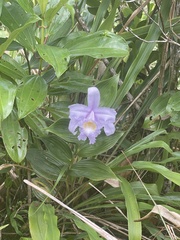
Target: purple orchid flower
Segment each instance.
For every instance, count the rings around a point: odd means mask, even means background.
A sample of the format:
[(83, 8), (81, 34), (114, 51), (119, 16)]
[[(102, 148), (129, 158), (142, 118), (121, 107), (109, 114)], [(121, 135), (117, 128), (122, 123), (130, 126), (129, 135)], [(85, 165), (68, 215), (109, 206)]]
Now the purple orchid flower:
[(116, 115), (117, 114), (115, 110), (111, 108), (103, 107), (99, 107), (100, 99), (100, 94), (99, 90), (95, 87), (92, 87), (88, 88), (88, 94), (87, 98), (88, 106), (81, 104), (74, 104), (69, 106), (70, 112), (69, 119), (70, 117), (69, 130), (69, 131), (73, 133), (74, 135), (78, 132), (76, 130), (79, 126), (79, 131), (80, 133), (78, 137), (79, 140), (84, 140), (84, 141), (88, 138), (90, 144), (94, 144), (96, 140), (96, 137), (101, 133), (101, 129), (104, 128), (104, 131), (107, 136), (111, 135), (115, 132), (115, 128), (114, 124)]

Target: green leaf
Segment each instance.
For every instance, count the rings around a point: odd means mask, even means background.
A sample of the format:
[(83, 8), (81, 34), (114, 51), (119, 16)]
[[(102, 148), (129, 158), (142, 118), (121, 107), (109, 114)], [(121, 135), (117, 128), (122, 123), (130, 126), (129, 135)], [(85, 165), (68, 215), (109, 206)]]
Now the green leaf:
[(170, 120), (170, 122), (173, 126), (180, 127), (180, 111), (176, 112), (172, 112), (171, 116), (172, 116)]
[(58, 120), (62, 118), (67, 118), (69, 116), (69, 112), (68, 107), (71, 103), (71, 102), (62, 101), (59, 101), (55, 102), (49, 105), (50, 106), (45, 106), (45, 109), (50, 112), (53, 118), (53, 119)]
[(33, 148), (35, 149), (28, 149), (26, 158), (30, 163), (34, 171), (35, 172), (46, 179), (53, 180), (57, 180), (58, 177), (63, 166), (64, 166), (64, 162), (59, 159), (58, 159), (50, 153), (46, 151), (37, 149)]
[(173, 93), (168, 93), (170, 92), (166, 93), (156, 98), (152, 104), (151, 104), (150, 108), (152, 112), (152, 116), (155, 117), (160, 115), (162, 117), (167, 115), (168, 113), (167, 109), (166, 108), (169, 100), (172, 94)]
[(49, 204), (43, 204), (41, 205), (37, 202), (32, 202), (29, 208), (28, 214), (29, 220), (29, 222), (30, 232), (33, 240), (50, 240), (48, 239), (59, 240), (60, 238), (60, 234), (59, 230), (57, 226), (57, 218), (55, 214), (55, 210), (53, 206)]
[(53, 66), (54, 69), (56, 73), (56, 76), (59, 77), (66, 71), (68, 67), (69, 53), (67, 49), (62, 49), (58, 47), (45, 45), (37, 45), (36, 47), (38, 52), (42, 59), (43, 59), (48, 63)]
[(114, 76), (110, 78), (99, 82), (96, 86), (99, 89), (101, 98), (100, 101), (100, 105), (106, 107), (111, 107), (114, 102), (116, 98), (117, 93), (117, 89), (119, 80), (119, 76), (117, 75)]
[(125, 151), (120, 155), (116, 158), (110, 163), (111, 167), (118, 163), (119, 163), (125, 159), (125, 158), (134, 155), (132, 154), (136, 154), (146, 149), (157, 148), (163, 148), (168, 152), (172, 154), (172, 151), (168, 144), (167, 144), (163, 141), (153, 141), (148, 143), (147, 143), (140, 146), (131, 147)]
[(116, 132), (116, 133), (110, 136), (106, 136), (105, 134), (100, 134), (102, 135), (98, 136), (95, 144), (91, 145), (87, 142), (83, 144), (81, 144), (79, 148), (78, 155), (82, 157), (89, 157), (97, 155), (107, 151), (112, 148), (123, 135), (123, 132)]
[(8, 55), (5, 54), (1, 57), (0, 62), (0, 72), (7, 76), (12, 78), (13, 80), (17, 79), (21, 79), (23, 76), (27, 75), (25, 70), (22, 68), (20, 64)]
[(53, 42), (58, 41), (59, 41), (59, 39), (63, 38), (68, 35), (72, 28), (72, 20), (71, 20), (69, 11), (64, 7), (62, 7), (58, 12), (54, 18), (52, 20), (48, 29), (49, 35), (50, 35), (47, 40), (47, 44), (52, 45)]
[[(30, 22), (32, 25), (32, 18), (30, 17), (33, 17), (33, 22), (39, 20), (39, 17), (37, 16), (27, 14), (20, 5), (16, 2), (11, 2), (13, 3), (4, 5), (2, 12), (1, 20), (2, 22), (11, 32), (16, 31), (17, 31), (17, 35), (15, 36), (22, 46), (23, 46), (29, 50), (34, 50), (35, 42), (35, 37), (34, 33), (33, 26), (30, 26)], [(23, 25), (23, 29), (21, 29), (22, 27)], [(27, 25), (26, 27), (24, 26)]]
[(61, 1), (57, 3), (54, 7), (50, 7), (45, 13), (45, 16), (44, 17), (47, 22), (50, 23), (57, 13), (68, 1), (69, 0), (61, 0)]
[(85, 177), (94, 181), (100, 181), (102, 180), (116, 178), (116, 177), (112, 170), (102, 162), (98, 160), (93, 160), (85, 159), (87, 160), (82, 160), (78, 162), (73, 165), (70, 171), (70, 174), (74, 176), (74, 175), (78, 177)]
[(153, 140), (158, 136), (161, 134), (166, 134), (166, 131), (163, 129), (159, 129), (161, 130), (157, 130), (134, 144), (125, 151), (123, 152), (125, 153), (121, 154), (114, 159), (108, 164), (111, 168), (115, 167), (122, 162), (125, 158), (126, 155), (127, 157), (143, 150), (146, 149), (153, 147), (154, 148), (159, 147), (163, 147), (166, 149), (167, 147), (167, 151), (171, 153), (172, 153), (172, 151), (166, 143), (162, 141), (159, 142), (158, 145), (151, 140)]
[(40, 139), (44, 142), (44, 143), (47, 148), (51, 153), (53, 155), (58, 159), (59, 159), (63, 162), (67, 163), (71, 163), (70, 162), (72, 158), (72, 154), (71, 150), (67, 144), (60, 138), (57, 136), (51, 136), (53, 135), (46, 137)]
[(63, 75), (63, 79), (55, 81), (52, 82), (51, 87), (49, 90), (49, 93), (55, 95), (53, 94), (57, 95), (65, 93), (75, 93), (73, 92), (80, 93), (87, 93), (87, 89), (91, 86), (93, 86), (94, 78), (91, 76), (87, 76), (81, 73), (82, 72), (73, 71), (71, 72), (69, 71)]
[(158, 40), (159, 36), (161, 32), (159, 28), (156, 23), (153, 23), (150, 28), (147, 36), (146, 38), (147, 42), (149, 40), (153, 42), (148, 43), (144, 42), (142, 43), (137, 55), (133, 62), (128, 70), (122, 85), (121, 86), (118, 91), (116, 100), (113, 105), (114, 108), (118, 107), (121, 103), (121, 102), (132, 86), (134, 84), (139, 73), (143, 68), (147, 61), (156, 43), (155, 41)]
[(73, 220), (78, 228), (84, 231), (88, 234), (89, 240), (102, 240), (102, 238), (100, 238), (96, 231), (85, 223), (81, 221), (81, 220), (76, 217), (71, 215), (70, 218), (73, 219)]
[(33, 5), (32, 3), (31, 5), (31, 1), (27, 0), (16, 0), (21, 7), (28, 13), (34, 14)]
[(14, 112), (10, 112), (12, 113), (2, 122), (2, 127), (1, 132), (2, 130), (2, 136), (3, 140), (6, 150), (11, 158), (14, 162), (19, 163), (25, 158), (27, 150), (28, 136), (27, 130), (26, 129), (21, 127), (18, 121), (16, 114)]
[(37, 0), (37, 1), (39, 4), (42, 15), (44, 15), (44, 13), (45, 13), (48, 2), (48, 0)]
[(142, 169), (151, 171), (160, 173), (162, 175), (166, 178), (173, 182), (179, 186), (180, 184), (180, 173), (174, 172), (161, 165), (145, 161), (137, 161), (132, 163), (133, 167), (137, 168), (138, 169)]
[(93, 32), (97, 31), (97, 30), (101, 24), (101, 23), (103, 20), (109, 6), (110, 2), (110, 0), (105, 0), (107, 1), (102, 1), (99, 6), (98, 10), (96, 14), (96, 16), (93, 23), (91, 30)]
[(17, 87), (14, 84), (7, 80), (1, 79), (0, 80), (0, 121), (1, 121), (7, 117), (11, 112), (13, 108), (15, 96), (16, 96), (16, 91)]
[[(147, 194), (147, 191), (145, 190), (148, 189), (148, 192), (152, 195), (160, 196), (159, 195), (159, 193), (157, 184), (153, 183), (154, 184), (149, 183), (145, 183), (143, 184), (139, 181), (134, 181), (136, 182), (132, 182), (130, 183), (134, 193), (138, 198), (139, 193), (140, 194)], [(145, 188), (146, 186), (146, 189)]]
[(115, 22), (115, 17), (117, 12), (116, 11), (119, 6), (119, 0), (115, 0), (111, 10), (108, 17), (107, 17), (101, 25), (98, 30), (107, 30), (111, 31)]
[(90, 56), (96, 58), (120, 57), (123, 58), (129, 55), (129, 50), (127, 42), (121, 37), (120, 36), (108, 31), (97, 31), (99, 32), (91, 33), (74, 33), (70, 35), (69, 36), (66, 40), (66, 43), (64, 47), (68, 49), (70, 53), (71, 56)]
[(20, 240), (34, 240), (31, 238), (21, 237)]
[(4, 52), (12, 42), (14, 39), (18, 37), (18, 35), (20, 35), (23, 30), (23, 33), (26, 28), (27, 28), (33, 23), (37, 22), (39, 19), (40, 18), (35, 15), (31, 15), (33, 16), (30, 16), (26, 23), (21, 27), (20, 27), (13, 31), (11, 33), (7, 40), (2, 44), (1, 43), (0, 50), (0, 56), (2, 56)]
[(68, 142), (72, 142), (76, 143), (80, 142), (77, 138), (77, 136), (75, 136), (68, 130), (69, 120), (70, 119), (61, 118), (63, 119), (60, 119), (51, 125), (46, 129), (50, 132), (53, 133)]
[(25, 122), (36, 135), (37, 133), (37, 136), (42, 137), (47, 135), (48, 133), (46, 129), (47, 127), (45, 120), (42, 114), (41, 113), (41, 112), (36, 111), (34, 112), (33, 112), (27, 115), (24, 119)]
[(2, 9), (4, 2), (4, 0), (1, 0), (0, 3), (0, 17), (2, 13)]
[(142, 227), (140, 222), (133, 222), (141, 217), (140, 216), (137, 200), (132, 188), (129, 182), (125, 179), (121, 177), (120, 179), (121, 181), (121, 187), (123, 194), (125, 198), (125, 202), (127, 210), (128, 228), (128, 239), (131, 240), (141, 240), (142, 238)]
[(166, 108), (168, 112), (175, 111), (180, 111), (180, 91), (176, 91), (178, 92), (173, 93), (169, 100), (167, 104), (167, 108)]
[(33, 111), (42, 104), (47, 94), (47, 85), (45, 81), (42, 77), (38, 76), (27, 76), (22, 79), (22, 81), (23, 81), (21, 85), (19, 85), (16, 96), (17, 105), (18, 109), (18, 115), (19, 119), (23, 118)]

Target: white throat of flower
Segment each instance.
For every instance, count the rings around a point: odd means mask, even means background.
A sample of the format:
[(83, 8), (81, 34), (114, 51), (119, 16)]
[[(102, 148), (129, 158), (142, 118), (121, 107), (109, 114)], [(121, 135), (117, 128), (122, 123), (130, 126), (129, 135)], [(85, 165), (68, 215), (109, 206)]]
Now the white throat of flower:
[(94, 122), (90, 121), (86, 122), (83, 123), (83, 128), (86, 133), (86, 134), (90, 134), (95, 132), (97, 128), (96, 124)]

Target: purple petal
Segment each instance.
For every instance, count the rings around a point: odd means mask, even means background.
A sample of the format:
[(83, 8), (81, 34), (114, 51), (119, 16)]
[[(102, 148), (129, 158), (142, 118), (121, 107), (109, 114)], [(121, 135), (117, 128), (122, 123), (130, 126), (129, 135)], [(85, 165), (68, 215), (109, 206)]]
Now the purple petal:
[(79, 120), (75, 120), (74, 119), (70, 120), (68, 128), (68, 130), (74, 134), (74, 135), (78, 132), (75, 132), (76, 129), (79, 125)]
[(96, 141), (96, 137), (94, 136), (90, 136), (88, 137), (89, 139), (89, 144), (94, 144)]
[(78, 137), (78, 140), (83, 140), (84, 142), (87, 138), (87, 136), (82, 132), (81, 131)]
[(88, 89), (88, 94), (87, 98), (88, 100), (88, 107), (93, 110), (97, 108), (98, 108), (100, 101), (100, 94), (99, 90), (95, 87), (91, 87), (89, 88)]
[(102, 107), (100, 107), (94, 110), (95, 114), (95, 117), (97, 121), (104, 122), (110, 122), (114, 123), (115, 122), (116, 114), (117, 114), (115, 110), (110, 108)]
[(107, 136), (114, 134), (115, 130), (115, 127), (113, 123), (108, 123), (104, 125), (104, 131)]
[(69, 114), (70, 119), (74, 119), (72, 118), (78, 119), (82, 119), (86, 117), (90, 111), (89, 107), (86, 106), (82, 104), (74, 104), (69, 106), (70, 112), (70, 116)]
[(86, 117), (87, 121), (90, 121), (94, 122), (95, 120), (95, 116), (94, 111), (91, 111)]

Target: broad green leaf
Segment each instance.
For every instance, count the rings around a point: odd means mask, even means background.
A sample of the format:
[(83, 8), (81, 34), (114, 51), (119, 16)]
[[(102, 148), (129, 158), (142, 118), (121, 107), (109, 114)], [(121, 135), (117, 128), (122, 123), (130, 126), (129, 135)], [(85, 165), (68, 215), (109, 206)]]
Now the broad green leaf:
[(176, 111), (172, 112), (170, 122), (173, 126), (180, 127), (180, 111), (174, 112)]
[(164, 148), (167, 152), (172, 153), (172, 149), (170, 148), (168, 144), (167, 144), (163, 141), (153, 141), (151, 142), (146, 144), (142, 144), (142, 145), (137, 147), (131, 148), (128, 150), (127, 150), (125, 154), (127, 153), (128, 156), (132, 154), (137, 153), (145, 149), (150, 148)]
[(167, 107), (166, 108), (168, 112), (175, 111), (180, 111), (180, 91), (176, 91), (178, 92), (173, 93), (169, 100), (167, 104)]
[(67, 144), (62, 139), (57, 136), (53, 135), (50, 136), (42, 138), (41, 139), (44, 143), (47, 148), (51, 153), (53, 155), (58, 159), (61, 159), (61, 161), (66, 163), (70, 163), (70, 162), (72, 158), (72, 154), (71, 150)]
[(30, 163), (34, 171), (35, 172), (40, 176), (44, 177), (46, 179), (53, 180), (57, 180), (58, 177), (63, 166), (64, 166), (64, 162), (59, 159), (58, 159), (50, 153), (46, 151), (37, 149), (33, 148), (35, 149), (28, 149), (26, 158)]
[[(7, 50), (8, 51), (17, 51), (23, 48), (21, 47), (23, 46), (19, 45), (21, 44), (16, 41), (13, 41), (8, 45)], [(9, 38), (7, 36), (6, 39), (4, 35), (4, 38), (0, 38), (0, 46), (6, 42), (7, 39), (7, 42)]]
[(87, 91), (88, 87), (93, 86), (94, 78), (91, 76), (87, 76), (81, 73), (82, 72), (73, 71), (71, 72), (69, 71), (63, 75), (63, 79), (60, 80), (62, 81), (53, 81), (51, 85), (49, 90), (49, 94), (54, 95), (60, 95), (66, 93), (75, 93), (73, 92), (80, 93), (87, 93)]
[(1, 57), (0, 62), (0, 72), (7, 76), (12, 78), (13, 80), (17, 79), (21, 79), (23, 76), (27, 75), (26, 71), (22, 68), (20, 64), (8, 55), (5, 54)]
[(65, 46), (64, 47), (68, 49), (70, 53), (71, 56), (90, 56), (96, 58), (120, 57), (123, 58), (129, 55), (129, 50), (127, 42), (121, 37), (120, 36), (108, 31), (97, 31), (99, 32), (91, 33), (74, 33), (69, 36), (66, 40)]
[[(48, 179), (40, 177), (35, 177), (32, 179), (32, 183), (49, 193), (53, 195), (57, 194), (56, 193), (56, 191), (54, 191), (55, 187), (55, 185), (52, 186), (52, 184)], [(48, 200), (47, 197), (41, 192), (36, 189), (32, 188), (32, 191), (35, 196), (38, 200), (43, 201), (49, 202), (49, 198)]]
[(107, 151), (112, 148), (123, 135), (123, 132), (116, 132), (116, 133), (110, 136), (106, 136), (103, 132), (100, 136), (98, 136), (95, 144), (91, 145), (89, 144), (88, 139), (85, 144), (80, 145), (78, 153), (79, 156), (84, 157), (89, 157), (97, 155)]
[(166, 178), (178, 185), (180, 185), (180, 173), (174, 172), (161, 165), (145, 161), (137, 161), (132, 163), (133, 167), (137, 168), (138, 169), (142, 169), (151, 171), (160, 173), (162, 175)]
[(50, 112), (54, 120), (58, 120), (62, 118), (68, 118), (69, 114), (68, 106), (72, 103), (70, 102), (62, 101), (59, 101), (55, 102), (51, 104), (50, 105), (45, 107), (46, 110)]
[(14, 84), (9, 81), (4, 79), (0, 79), (0, 121), (1, 121), (7, 117), (11, 112), (13, 108), (15, 96), (16, 96), (16, 92), (17, 88)]
[(156, 98), (152, 104), (151, 104), (150, 108), (152, 112), (152, 117), (160, 116), (163, 117), (167, 115), (168, 113), (168, 111), (166, 109), (168, 102), (171, 97), (172, 93), (168, 93), (170, 92), (166, 93)]
[(32, 1), (26, 0), (16, 0), (21, 7), (28, 13), (34, 14), (33, 5), (31, 2)]
[(37, 136), (42, 137), (47, 135), (48, 133), (46, 129), (47, 127), (45, 120), (42, 114), (41, 113), (41, 112), (36, 111), (34, 112), (33, 112), (27, 115), (24, 119), (25, 122), (36, 135), (37, 133)]
[[(126, 155), (127, 157), (133, 154), (141, 151), (150, 147), (156, 148), (157, 146), (157, 144), (152, 142), (151, 141), (155, 139), (155, 137), (159, 136), (161, 134), (166, 134), (166, 131), (164, 129), (160, 129), (150, 134), (144, 138), (134, 144), (130, 147), (122, 154), (121, 154), (118, 156), (108, 164), (111, 168), (115, 167), (116, 166), (122, 162), (125, 158)], [(171, 154), (172, 152), (172, 151), (166, 143), (162, 141), (161, 140), (158, 146), (165, 147)], [(128, 156), (127, 154), (128, 152)], [(134, 152), (131, 152), (132, 151)]]
[(38, 52), (42, 59), (43, 59), (48, 63), (53, 66), (54, 69), (56, 73), (56, 76), (59, 77), (67, 70), (68, 66), (69, 55), (69, 51), (66, 49), (62, 49), (58, 47), (45, 45), (37, 45), (36, 47)]
[(48, 0), (37, 0), (37, 1), (39, 4), (42, 15), (46, 14), (45, 13), (48, 2)]
[(167, 115), (163, 118), (162, 116), (162, 120), (160, 115), (156, 116), (152, 114), (149, 115), (145, 117), (143, 125), (143, 128), (151, 131), (154, 131), (158, 129), (166, 129), (169, 125), (170, 120), (168, 115)]
[[(152, 196), (154, 201), (157, 202), (164, 204), (165, 203), (171, 205), (173, 200), (173, 206), (177, 207), (177, 209), (179, 208), (179, 204), (180, 194), (177, 192), (171, 192), (173, 193), (169, 193), (165, 196), (166, 195), (154, 195)], [(150, 200), (150, 196), (146, 193), (147, 194), (137, 194), (136, 197), (138, 200), (138, 202), (143, 201), (149, 202), (148, 201)]]
[[(11, 32), (16, 31), (17, 31), (17, 35), (15, 36), (22, 46), (26, 48), (31, 51), (34, 50), (35, 42), (35, 38), (34, 31), (32, 26), (30, 26), (30, 18), (31, 20), (31, 24), (32, 22), (31, 16), (35, 20), (36, 18), (36, 22), (39, 18), (30, 14), (30, 15), (25, 12), (17, 2), (13, 2), (10, 4), (5, 4), (2, 10), (2, 14), (1, 19), (2, 22)], [(25, 27), (24, 26), (27, 25), (28, 21), (29, 22), (28, 26)], [(24, 27), (24, 28), (22, 30), (24, 31), (21, 31), (21, 28)]]
[(101, 97), (100, 101), (100, 105), (106, 107), (111, 107), (116, 98), (117, 93), (117, 89), (118, 85), (119, 77), (120, 76), (116, 75), (110, 78), (99, 82), (96, 86), (99, 89)]
[(21, 127), (16, 115), (14, 112), (10, 112), (12, 113), (2, 122), (2, 127), (1, 132), (2, 130), (2, 136), (3, 140), (6, 150), (11, 158), (14, 162), (19, 163), (25, 158), (27, 150), (28, 137), (28, 133), (26, 129)]
[(69, 120), (70, 119), (61, 118), (63, 119), (60, 119), (48, 127), (47, 130), (52, 133), (53, 133), (68, 142), (72, 142), (76, 143), (81, 142), (76, 138), (78, 137), (74, 135), (68, 130)]
[(28, 214), (29, 220), (29, 222), (30, 232), (33, 240), (50, 240), (48, 239), (59, 240), (60, 238), (60, 234), (59, 230), (57, 226), (57, 218), (55, 214), (55, 210), (53, 206), (49, 204), (41, 204), (37, 202), (32, 202), (29, 208)]
[(131, 147), (125, 151), (111, 162), (110, 165), (111, 167), (118, 163), (122, 161), (127, 157), (128, 159), (128, 157), (134, 155), (132, 154), (136, 154), (146, 149), (157, 148), (163, 148), (168, 152), (172, 154), (172, 150), (169, 146), (168, 144), (167, 144), (163, 141), (154, 141), (144, 144), (140, 145), (142, 146)]
[(68, 2), (65, 6), (66, 8), (69, 12), (71, 16), (72, 26), (74, 26), (75, 10), (74, 7), (72, 4), (68, 4)]
[(142, 185), (143, 184), (139, 181), (134, 181), (136, 182), (132, 182), (130, 183), (133, 190), (133, 191), (137, 197), (138, 199), (138, 195), (141, 194), (147, 194), (147, 192), (145, 188), (145, 187), (147, 188), (149, 193), (152, 195), (160, 196), (158, 191), (158, 187), (157, 184), (153, 183), (154, 184), (149, 183), (145, 183)]
[(121, 181), (121, 187), (123, 194), (125, 198), (125, 202), (127, 211), (128, 227), (128, 239), (131, 240), (141, 240), (142, 238), (142, 228), (141, 223), (137, 222), (133, 222), (141, 217), (140, 216), (137, 200), (132, 188), (130, 184), (126, 179), (121, 177), (120, 179)]
[(0, 50), (0, 56), (2, 56), (4, 52), (12, 42), (14, 39), (18, 37), (18, 34), (19, 36), (21, 32), (25, 32), (23, 31), (31, 25), (31, 24), (37, 22), (39, 19), (40, 18), (35, 15), (31, 15), (33, 16), (30, 16), (26, 23), (21, 27), (20, 27), (13, 31), (11, 33), (7, 40), (2, 44), (1, 43)]
[(57, 13), (68, 1), (69, 0), (62, 0), (58, 2), (54, 7), (50, 7), (45, 13), (45, 16), (44, 17), (47, 22), (50, 23)]
[(58, 39), (64, 38), (71, 31), (72, 27), (72, 20), (71, 20), (69, 11), (64, 7), (62, 7), (56, 15), (52, 20), (52, 21), (48, 29), (49, 35), (48, 39), (47, 40), (47, 44), (52, 45), (53, 42), (58, 41), (60, 40)]
[(17, 91), (16, 98), (18, 110), (18, 115), (19, 119), (23, 118), (38, 108), (43, 102), (46, 96), (47, 92), (47, 85), (45, 81), (42, 77), (38, 76), (27, 76), (22, 79), (23, 82), (19, 86)]
[(94, 181), (100, 181), (102, 180), (116, 178), (115, 174), (113, 173), (111, 169), (102, 162), (98, 160), (86, 159), (87, 160), (82, 160), (78, 162), (73, 165), (70, 171), (70, 174), (74, 176), (74, 175), (78, 177), (85, 177)]

